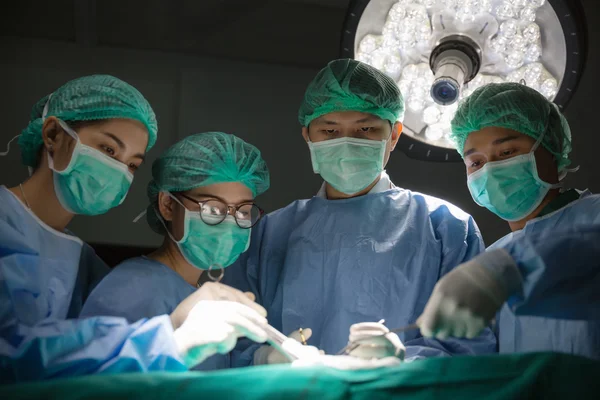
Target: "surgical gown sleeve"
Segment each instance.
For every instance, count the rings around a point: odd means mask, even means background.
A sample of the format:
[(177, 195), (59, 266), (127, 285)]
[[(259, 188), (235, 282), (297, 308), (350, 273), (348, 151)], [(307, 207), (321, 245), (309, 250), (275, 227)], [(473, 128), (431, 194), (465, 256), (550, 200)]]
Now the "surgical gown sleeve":
[[(258, 286), (258, 280), (255, 275), (247, 275), (250, 251), (254, 251), (252, 244), (260, 243), (260, 237), (262, 233), (262, 224), (258, 223), (252, 230), (251, 244), (249, 250), (242, 254), (234, 264), (225, 269), (224, 277), (221, 282), (244, 292), (252, 292), (256, 297), (257, 303), (264, 304)], [(239, 338), (235, 348), (230, 352), (231, 366), (235, 368), (250, 366), (254, 364), (253, 357), (257, 349), (266, 344), (258, 344), (246, 338)]]
[(69, 307), (67, 318), (78, 318), (82, 310), (84, 304), (92, 291), (109, 272), (110, 268), (104, 262), (87, 243), (83, 243), (80, 259), (79, 266), (77, 273), (76, 282)]
[(178, 274), (166, 266), (154, 260), (144, 257), (137, 257), (125, 261), (114, 268), (91, 293), (81, 312), (81, 317), (104, 316), (113, 316), (124, 317), (130, 322), (134, 322), (144, 318), (151, 318), (159, 315), (170, 314), (174, 311), (178, 304), (197, 289), (189, 284)]
[(47, 310), (49, 304), (37, 304), (46, 298), (31, 296), (24, 289), (32, 279), (28, 274), (44, 264), (44, 260), (29, 244), (28, 240), (5, 221), (0, 221), (0, 381), (7, 382), (42, 379), (54, 377), (71, 376), (102, 372), (148, 371), (159, 370), (177, 371), (186, 369), (178, 354), (172, 335), (172, 326), (167, 315), (129, 324), (125, 319), (109, 317), (63, 320), (54, 318), (36, 317), (36, 312)]
[[(471, 259), (481, 253), (485, 249), (481, 234), (473, 218), (452, 207), (441, 206), (431, 213), (431, 220), (437, 239), (441, 241), (443, 247), (441, 271), (441, 277), (457, 266)], [(497, 351), (497, 339), (491, 328), (486, 328), (479, 336), (471, 340), (467, 339), (450, 338), (443, 340), (432, 338), (424, 338), (419, 334), (413, 339), (405, 337), (406, 354), (405, 359), (411, 361), (416, 359), (440, 356), (489, 354)], [(453, 218), (453, 214), (457, 214), (457, 218)]]
[(502, 246), (513, 258), (522, 276), (522, 291), (509, 298), (508, 305), (516, 315), (525, 315), (564, 319), (589, 320), (600, 319), (600, 246), (600, 223), (558, 228), (552, 231), (530, 232), (518, 232), (510, 241)]

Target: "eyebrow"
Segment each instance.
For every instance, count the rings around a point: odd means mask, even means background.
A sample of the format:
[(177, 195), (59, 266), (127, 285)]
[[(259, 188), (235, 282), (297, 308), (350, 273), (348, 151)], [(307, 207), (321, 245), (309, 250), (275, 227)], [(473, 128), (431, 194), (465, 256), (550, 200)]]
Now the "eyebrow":
[[(115, 141), (120, 149), (124, 150), (126, 147), (125, 143), (119, 138), (115, 135), (109, 132), (102, 131), (99, 133), (101, 133)], [(138, 153), (132, 156), (135, 158), (137, 158), (142, 160), (143, 162), (145, 159), (145, 155), (141, 153)]]
[(327, 125), (339, 125), (339, 123), (335, 121), (327, 120), (321, 120), (320, 122)]
[[(376, 117), (371, 116), (367, 116), (367, 117), (356, 120), (351, 123), (361, 123), (373, 121), (377, 119)], [(328, 125), (340, 125), (338, 122), (324, 119), (318, 122)]]
[[(205, 201), (203, 200), (198, 200), (195, 198), (210, 199), (215, 199), (220, 201), (224, 203), (225, 204), (229, 205), (229, 203), (222, 198), (218, 196), (205, 194), (196, 194), (192, 196), (194, 197), (184, 195), (184, 197), (186, 197), (191, 200), (201, 201)], [(241, 201), (234, 204), (236, 205), (240, 205), (250, 203), (254, 203), (254, 199), (245, 199)]]
[[(520, 137), (517, 135), (510, 135), (505, 137), (497, 139), (496, 140), (492, 142), (492, 146), (497, 146), (504, 143), (514, 140), (518, 139)], [(464, 158), (465, 157), (475, 152), (476, 152), (476, 148), (471, 148), (463, 153)]]
[(373, 121), (377, 119), (378, 118), (371, 116), (370, 116), (354, 121), (356, 123), (361, 123)]

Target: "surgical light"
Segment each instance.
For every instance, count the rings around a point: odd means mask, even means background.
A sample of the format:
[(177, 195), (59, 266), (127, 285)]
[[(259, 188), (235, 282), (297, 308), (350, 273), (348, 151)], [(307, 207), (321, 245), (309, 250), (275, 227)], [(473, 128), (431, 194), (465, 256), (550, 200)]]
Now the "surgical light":
[(450, 124), (459, 102), (483, 85), (494, 82), (519, 82), (537, 90), (560, 107), (565, 107), (575, 90), (584, 66), (587, 43), (585, 21), (578, 1), (568, 0), (353, 0), (349, 7), (342, 40), (342, 56), (355, 58), (379, 69), (394, 79), (404, 95), (406, 106), (404, 129), (399, 145), (407, 155), (413, 158), (438, 161), (455, 161), (460, 159), (449, 140)]

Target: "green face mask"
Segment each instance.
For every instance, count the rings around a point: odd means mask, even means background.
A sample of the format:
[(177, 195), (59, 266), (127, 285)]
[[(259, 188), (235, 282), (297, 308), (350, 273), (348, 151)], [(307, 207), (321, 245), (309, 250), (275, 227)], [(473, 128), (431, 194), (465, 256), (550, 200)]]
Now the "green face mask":
[(366, 188), (383, 172), (383, 161), (387, 144), (387, 140), (378, 141), (344, 137), (343, 138), (328, 140), (320, 142), (308, 142), (314, 172), (321, 175), (324, 180), (340, 192), (350, 195), (357, 193)]
[(189, 211), (176, 197), (169, 193), (171, 197), (185, 209), (184, 222), (184, 232), (181, 240), (176, 240), (165, 226), (170, 237), (177, 245), (181, 253), (188, 263), (202, 270), (226, 268), (235, 262), (249, 247), (251, 229), (243, 229), (238, 226), (233, 216), (229, 215), (220, 223), (216, 225), (208, 225), (201, 218), (198, 212)]
[(540, 137), (529, 153), (500, 161), (486, 163), (482, 168), (468, 176), (467, 184), (472, 197), (477, 204), (488, 209), (506, 221), (518, 221), (526, 217), (534, 211), (541, 203), (550, 189), (561, 187), (561, 183), (551, 184), (544, 181), (539, 177), (535, 157), (535, 151), (541, 142), (542, 137)]
[(133, 180), (133, 176), (125, 164), (109, 157), (99, 151), (81, 143), (77, 134), (63, 122), (59, 120), (60, 125), (76, 142), (69, 164), (62, 172), (55, 169), (52, 157), (48, 157), (49, 168), (53, 171), (54, 189), (58, 199), (64, 209), (74, 214), (91, 215), (97, 215), (102, 214), (119, 205), (124, 201)]

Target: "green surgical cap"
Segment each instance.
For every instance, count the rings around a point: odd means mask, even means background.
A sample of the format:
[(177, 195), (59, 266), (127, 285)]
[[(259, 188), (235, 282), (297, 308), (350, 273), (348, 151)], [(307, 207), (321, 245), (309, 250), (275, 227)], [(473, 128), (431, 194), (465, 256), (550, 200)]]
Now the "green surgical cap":
[(516, 83), (501, 83), (497, 84), (489, 84), (478, 89), (461, 103), (452, 121), (452, 131), (451, 138), (454, 142), (458, 152), (463, 155), (465, 142), (469, 134), (487, 127), (498, 127), (510, 129), (527, 135), (537, 140), (543, 133), (542, 146), (556, 157), (559, 172), (565, 169), (571, 162), (568, 157), (571, 150), (571, 132), (567, 121), (556, 105), (549, 101), (537, 91), (524, 85)]
[(339, 59), (331, 62), (317, 74), (306, 90), (303, 101), (300, 107), (298, 117), (302, 126), (308, 127), (311, 121), (329, 113), (343, 111), (355, 111), (372, 114), (389, 121), (393, 124), (403, 119), (404, 113), (404, 101), (400, 90), (393, 79), (376, 69), (368, 65), (352, 59)]
[[(28, 125), (22, 132), (19, 138), (22, 160), (25, 165), (32, 167), (36, 167), (39, 151), (43, 144), (42, 131), (44, 117), (54, 116), (66, 122), (71, 121), (77, 122), (82, 121), (101, 120), (115, 118), (124, 118), (136, 120), (144, 124), (149, 134), (147, 151), (155, 144), (157, 137), (157, 123), (155, 115), (149, 103), (138, 90), (120, 79), (107, 75), (93, 75), (79, 78), (68, 82), (50, 95), (44, 97), (33, 107)], [(43, 114), (46, 107), (46, 115)]]
[(158, 195), (161, 191), (172, 192), (180, 192), (214, 184), (230, 182), (240, 182), (249, 188), (255, 197), (263, 193), (270, 187), (270, 177), (268, 168), (258, 149), (252, 145), (233, 135), (220, 132), (211, 132), (191, 135), (173, 145), (155, 161), (152, 166), (153, 180), (148, 184), (147, 193), (150, 203), (147, 212), (147, 222), (154, 231), (161, 234), (166, 233), (163, 226), (156, 215)]

